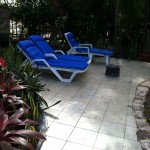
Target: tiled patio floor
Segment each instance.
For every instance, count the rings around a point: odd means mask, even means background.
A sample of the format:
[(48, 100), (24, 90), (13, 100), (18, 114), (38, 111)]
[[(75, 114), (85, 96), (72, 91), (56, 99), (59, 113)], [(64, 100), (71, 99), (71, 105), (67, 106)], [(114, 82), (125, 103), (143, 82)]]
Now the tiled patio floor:
[(49, 117), (45, 118), (47, 119), (49, 128), (48, 128), (46, 133), (47, 139), (44, 143), (41, 149), (44, 150), (141, 150), (140, 145), (137, 141), (136, 132), (136, 126), (132, 110), (132, 102), (135, 94), (135, 90), (137, 85), (138, 84), (146, 79), (150, 78), (150, 64), (136, 61), (129, 61), (121, 59), (111, 59), (111, 64), (118, 64), (120, 67), (120, 77), (117, 78), (113, 77), (109, 77), (105, 76), (105, 71), (106, 67), (102, 59), (96, 58), (90, 65), (88, 69), (85, 73), (79, 74), (75, 77), (72, 83), (63, 83), (58, 80), (52, 73), (48, 72), (42, 75), (42, 82), (46, 84), (46, 88), (49, 88), (49, 91), (45, 91), (40, 94), (47, 100), (49, 105), (54, 103), (59, 100), (62, 100), (62, 102), (46, 111), (54, 118)]

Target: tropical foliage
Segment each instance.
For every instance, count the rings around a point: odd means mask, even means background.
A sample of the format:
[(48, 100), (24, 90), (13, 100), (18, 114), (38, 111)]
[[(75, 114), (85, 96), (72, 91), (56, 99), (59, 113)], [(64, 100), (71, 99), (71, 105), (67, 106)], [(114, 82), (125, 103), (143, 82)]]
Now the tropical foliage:
[[(59, 101), (49, 107), (47, 103), (39, 94), (39, 92), (46, 90), (44, 85), (40, 83), (40, 73), (38, 73), (37, 69), (32, 68), (30, 63), (26, 61), (22, 55), (21, 55), (16, 47), (16, 43), (10, 43), (10, 47), (3, 52), (3, 57), (4, 58), (0, 57), (0, 101), (1, 99), (0, 107), (1, 111), (0, 112), (0, 136), (1, 134), (0, 143), (0, 150), (12, 150), (12, 146), (15, 150), (16, 147), (20, 149), (24, 149), (20, 144), (29, 149), (36, 148), (37, 144), (37, 139), (45, 139), (43, 135), (39, 134), (37, 131), (41, 131), (40, 126), (42, 126), (36, 123), (39, 122), (41, 113), (43, 114), (45, 110), (59, 103)], [(23, 64), (21, 62), (25, 61)], [(15, 144), (15, 140), (17, 140), (16, 142)], [(25, 139), (22, 138), (25, 137)]]
[(22, 84), (26, 85), (26, 87), (24, 90), (17, 92), (16, 93), (17, 96), (22, 97), (31, 108), (29, 114), (28, 112), (28, 117), (37, 121), (39, 117), (40, 106), (41, 107), (48, 107), (47, 103), (38, 93), (45, 90), (45, 85), (41, 84), (39, 80), (40, 80), (40, 75), (37, 70), (37, 69), (32, 68), (29, 62), (24, 63), (24, 66), (22, 66), (22, 62), (26, 60), (25, 59), (21, 53), (20, 54), (16, 46), (16, 43), (12, 44), (11, 42), (9, 48), (9, 49), (6, 50), (4, 54), (4, 57), (7, 63), (6, 70), (8, 72), (12, 72), (14, 73), (16, 78), (22, 82)]
[[(150, 20), (147, 9), (149, 5), (148, 0), (143, 1), (139, 0), (100, 0), (102, 1), (94, 0), (96, 1), (90, 0), (87, 3), (83, 0), (62, 0), (64, 1), (56, 0), (36, 0), (32, 1), (28, 0), (18, 0), (16, 7), (11, 7), (11, 19), (16, 20), (22, 22), (21, 32), (26, 37), (31, 34), (35, 34), (50, 35), (50, 42), (54, 47), (58, 47), (58, 45), (61, 45), (60, 48), (67, 49), (67, 45), (65, 44), (64, 33), (70, 31), (74, 33), (76, 38), (82, 43), (92, 43), (96, 46), (102, 48), (113, 48), (116, 52), (116, 56), (129, 58), (130, 59), (134, 59), (137, 53), (143, 49), (144, 40), (147, 36), (147, 24)], [(102, 44), (101, 41), (105, 41)]]
[(0, 62), (0, 136), (0, 150), (10, 150), (14, 149), (22, 150), (24, 146), (25, 147), (31, 150), (35, 150), (35, 145), (33, 145), (28, 141), (32, 141), (32, 139), (39, 139), (37, 140), (43, 139), (44, 141), (45, 137), (42, 134), (32, 130), (28, 130), (25, 128), (38, 123), (28, 118), (27, 119), (26, 114), (28, 114), (30, 108), (22, 98), (15, 95), (16, 91), (20, 91), (26, 88), (26, 86), (22, 85), (20, 85), (20, 82), (16, 79), (14, 74), (5, 70), (5, 64), (3, 59), (1, 57)]

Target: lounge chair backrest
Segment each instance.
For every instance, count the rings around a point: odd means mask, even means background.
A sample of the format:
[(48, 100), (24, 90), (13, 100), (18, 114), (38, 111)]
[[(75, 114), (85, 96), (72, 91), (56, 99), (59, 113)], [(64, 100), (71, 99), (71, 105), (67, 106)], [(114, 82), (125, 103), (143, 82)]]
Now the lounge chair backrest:
[(32, 41), (44, 54), (49, 53), (54, 53), (54, 52), (50, 45), (46, 42), (42, 36), (38, 35), (33, 35), (28, 37), (30, 38), (28, 39), (32, 40)]
[(33, 41), (27, 40), (22, 41), (18, 42), (18, 45), (24, 53), (28, 55), (28, 56), (31, 60), (38, 59), (46, 59), (46, 56), (44, 55), (43, 54), (32, 42)]
[(66, 34), (65, 32), (66, 39), (67, 39), (70, 46), (70, 47), (74, 47), (79, 46), (79, 45), (74, 37), (74, 36), (71, 32), (67, 32)]

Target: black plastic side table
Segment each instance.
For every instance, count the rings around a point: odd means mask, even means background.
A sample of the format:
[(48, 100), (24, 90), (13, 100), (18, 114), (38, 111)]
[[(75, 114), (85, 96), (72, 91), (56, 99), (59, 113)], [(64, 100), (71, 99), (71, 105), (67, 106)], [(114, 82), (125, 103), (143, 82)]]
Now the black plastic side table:
[(110, 64), (106, 66), (106, 70), (105, 74), (106, 76), (115, 77), (119, 77), (120, 75), (120, 67), (118, 65)]

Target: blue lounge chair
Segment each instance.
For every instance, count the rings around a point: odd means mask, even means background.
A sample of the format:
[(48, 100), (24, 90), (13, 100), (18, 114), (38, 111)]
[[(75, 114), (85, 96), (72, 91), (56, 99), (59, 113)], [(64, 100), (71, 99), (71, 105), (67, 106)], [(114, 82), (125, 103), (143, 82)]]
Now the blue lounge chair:
[[(29, 36), (29, 38), (41, 51), (46, 57), (51, 57), (52, 55), (58, 59), (63, 60), (79, 61), (83, 62), (87, 62), (89, 64), (91, 61), (92, 60), (88, 57), (79, 56), (71, 55), (67, 55), (61, 50), (56, 50), (54, 51), (50, 45), (46, 42), (42, 36), (38, 35), (33, 35)], [(57, 53), (61, 53), (62, 54), (57, 54)]]
[[(66, 60), (61, 60), (57, 59), (54, 57), (50, 59), (46, 59), (48, 58), (34, 45), (32, 41), (28, 40), (24, 40), (17, 43), (17, 46), (22, 53), (26, 56), (27, 60), (29, 60), (31, 63), (32, 67), (34, 67), (40, 69), (46, 69), (50, 70), (63, 82), (71, 82), (77, 73), (81, 73), (86, 71), (88, 67), (88, 64), (85, 62), (72, 61)], [(58, 71), (72, 72), (70, 73), (72, 73), (69, 79), (63, 78)]]
[(74, 37), (74, 35), (70, 32), (68, 32), (64, 34), (66, 39), (69, 44), (71, 49), (66, 53), (71, 54), (88, 54), (91, 59), (92, 59), (93, 54), (94, 55), (103, 56), (106, 58), (106, 65), (108, 65), (110, 60), (110, 56), (114, 55), (113, 54), (113, 51), (109, 50), (105, 50), (93, 48), (92, 45), (93, 44), (79, 44)]

